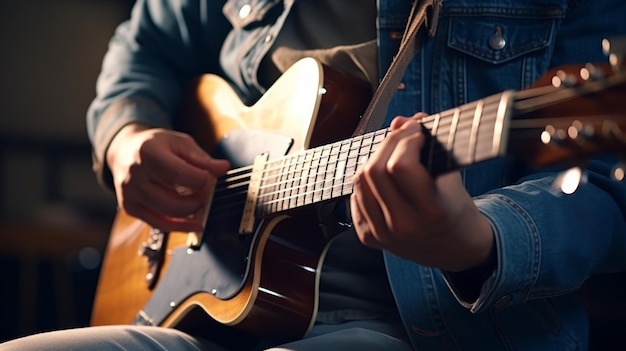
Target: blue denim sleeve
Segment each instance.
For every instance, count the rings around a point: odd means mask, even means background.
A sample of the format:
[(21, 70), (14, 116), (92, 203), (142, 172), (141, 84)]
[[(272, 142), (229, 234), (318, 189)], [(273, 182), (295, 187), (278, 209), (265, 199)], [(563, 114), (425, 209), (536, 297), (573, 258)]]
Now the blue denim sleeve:
[(124, 125), (135, 122), (157, 127), (170, 127), (183, 90), (191, 80), (204, 72), (218, 72), (218, 53), (226, 30), (219, 2), (209, 1), (169, 0), (137, 0), (134, 6), (130, 18), (118, 26), (109, 44), (97, 83), (97, 94), (87, 112), (87, 131), (93, 147), (94, 168), (105, 185), (109, 182), (104, 158), (107, 147), (114, 136)]
[(494, 230), (498, 257), (498, 267), (483, 285), (481, 294), (476, 301), (466, 305), (475, 313), (493, 305), (500, 307), (521, 303), (534, 299), (561, 295), (577, 290), (591, 274), (615, 272), (626, 269), (626, 183), (612, 180), (609, 176), (611, 163), (592, 161), (588, 170), (588, 181), (572, 194), (566, 194), (554, 186), (555, 174), (535, 174), (515, 185), (496, 190), (476, 198), (475, 202), (479, 209), (490, 221)]
[[(614, 272), (626, 269), (626, 182), (614, 182), (609, 176), (616, 159), (599, 159), (587, 164), (588, 181), (570, 196), (552, 186), (558, 173), (536, 172), (523, 178), (519, 175), (506, 183), (511, 185), (501, 188), (495, 186), (475, 188), (470, 193), (474, 194), (477, 207), (490, 221), (495, 235), (497, 255), (497, 268), (479, 289), (480, 294), (472, 299), (463, 299), (465, 287), (443, 274), (458, 302), (475, 313), (493, 306), (502, 307), (520, 304), (532, 300), (563, 295), (577, 290), (592, 274)], [(604, 62), (599, 46), (602, 39), (626, 34), (626, 22), (621, 20), (626, 12), (626, 2), (614, 0), (600, 1), (566, 1), (566, 15), (555, 22), (553, 38), (548, 41), (549, 50), (544, 58), (529, 62), (549, 62), (549, 67), (586, 62)], [(473, 171), (472, 181), (482, 178), (488, 179), (500, 169), (484, 167)], [(474, 23), (478, 18), (457, 16), (452, 18), (451, 25), (461, 23)], [(503, 75), (493, 80), (521, 79), (512, 75)], [(455, 37), (467, 41), (475, 37), (455, 33)], [(469, 91), (480, 91), (480, 86), (473, 86)], [(539, 6), (541, 2), (535, 1), (532, 6)], [(479, 74), (484, 74), (482, 70), (474, 70)]]

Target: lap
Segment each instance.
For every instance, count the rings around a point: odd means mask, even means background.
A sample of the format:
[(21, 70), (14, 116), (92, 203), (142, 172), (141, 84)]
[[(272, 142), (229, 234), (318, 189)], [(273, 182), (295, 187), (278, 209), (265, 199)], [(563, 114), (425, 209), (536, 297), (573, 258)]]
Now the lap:
[(41, 333), (10, 341), (0, 346), (3, 351), (48, 350), (88, 350), (111, 351), (173, 351), (224, 351), (217, 346), (174, 329), (166, 328), (123, 325), (117, 326), (105, 326), (78, 328)]
[(412, 351), (411, 347), (403, 327), (400, 323), (394, 324), (390, 324), (374, 321), (357, 321), (336, 325), (317, 325), (306, 338), (269, 349), (268, 351), (316, 351), (320, 350), (329, 351), (354, 351), (385, 350)]
[[(198, 338), (175, 329), (167, 328), (125, 325), (78, 328), (41, 333), (10, 341), (0, 345), (3, 351), (48, 350), (148, 351), (227, 351), (212, 342)], [(387, 324), (378, 322), (362, 321), (333, 325), (322, 325), (314, 327), (310, 334), (304, 339), (273, 347), (267, 350), (276, 351), (302, 351), (317, 350), (333, 351), (400, 350), (412, 350), (406, 339), (406, 334), (400, 324)]]

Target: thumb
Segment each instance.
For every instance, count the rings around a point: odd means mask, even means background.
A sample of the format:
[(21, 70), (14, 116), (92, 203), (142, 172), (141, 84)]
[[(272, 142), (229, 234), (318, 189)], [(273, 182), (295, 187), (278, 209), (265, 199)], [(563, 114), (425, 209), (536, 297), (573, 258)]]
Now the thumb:
[(213, 158), (206, 152), (190, 137), (183, 143), (175, 143), (174, 152), (180, 157), (193, 166), (203, 169), (217, 176), (224, 174), (230, 167), (230, 163), (226, 160)]

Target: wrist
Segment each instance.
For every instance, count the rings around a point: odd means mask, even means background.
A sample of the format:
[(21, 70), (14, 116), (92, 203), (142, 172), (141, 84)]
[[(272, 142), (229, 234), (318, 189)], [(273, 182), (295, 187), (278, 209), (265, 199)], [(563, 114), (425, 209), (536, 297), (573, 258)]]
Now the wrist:
[(105, 162), (109, 169), (114, 165), (118, 154), (124, 149), (128, 148), (128, 139), (132, 137), (133, 135), (151, 128), (149, 126), (139, 123), (130, 123), (123, 126), (115, 135), (111, 140), (105, 152)]
[(448, 265), (442, 265), (438, 267), (444, 270), (451, 272), (458, 272), (467, 271), (477, 267), (481, 267), (493, 260), (495, 242), (493, 230), (490, 221), (475, 208), (468, 213), (457, 223), (456, 228), (452, 230), (456, 233), (455, 238), (456, 245), (453, 245), (454, 248), (449, 257), (453, 259)]

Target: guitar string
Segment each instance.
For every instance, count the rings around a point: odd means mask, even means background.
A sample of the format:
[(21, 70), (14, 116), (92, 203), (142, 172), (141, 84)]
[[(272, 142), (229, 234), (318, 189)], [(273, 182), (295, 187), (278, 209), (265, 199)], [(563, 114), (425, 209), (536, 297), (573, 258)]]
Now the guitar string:
[[(261, 201), (265, 208), (270, 208), (276, 204), (288, 204), (287, 208), (292, 208), (293, 200), (303, 198), (301, 204), (309, 204), (328, 197), (330, 199), (343, 195), (347, 195), (350, 191), (346, 192), (345, 189), (351, 189), (352, 183), (350, 178), (354, 175), (358, 163), (354, 160), (364, 155), (363, 152), (353, 156), (355, 150), (363, 148), (363, 144), (357, 144), (348, 151), (348, 156), (346, 159), (337, 157), (337, 160), (345, 164), (350, 168), (354, 168), (353, 173), (346, 173), (343, 178), (349, 180), (338, 183), (334, 183), (337, 179), (333, 177), (333, 182), (329, 182), (326, 177), (319, 177), (333, 173), (336, 169), (333, 164), (315, 162), (327, 158), (315, 157), (307, 161), (307, 163), (316, 163), (316, 167), (320, 172), (307, 175), (307, 179), (314, 179), (313, 183), (302, 184), (300, 181), (303, 177), (296, 177), (294, 171), (280, 172), (271, 178), (277, 179), (282, 178), (285, 180), (272, 182), (267, 180), (261, 190), (273, 189), (273, 191), (265, 191), (258, 199), (278, 197), (278, 199)], [(275, 171), (299, 165), (299, 162), (289, 164), (285, 167), (286, 162), (283, 159), (272, 163), (277, 167), (270, 167), (270, 171)], [(469, 135), (463, 135), (461, 138), (457, 137), (455, 143), (459, 143), (464, 146), (470, 138)], [(478, 143), (485, 144), (480, 140), (485, 139), (491, 143), (493, 136), (481, 134)], [(448, 156), (447, 150), (439, 150), (433, 155), (438, 156)], [(473, 110), (469, 111), (462, 111), (463, 114), (473, 118)], [(439, 129), (446, 135), (450, 133), (450, 129), (448, 125), (446, 128)], [(465, 124), (469, 124), (468, 119), (463, 117), (461, 126), (465, 128)], [(242, 184), (243, 188), (239, 195), (246, 195), (246, 184)], [(284, 185), (292, 182), (296, 183), (296, 186), (285, 187)], [(284, 196), (287, 193), (294, 193), (294, 195)], [(292, 160), (301, 155), (289, 158)], [(376, 142), (371, 145), (376, 145), (380, 142)], [(339, 155), (331, 153), (331, 156)], [(233, 207), (239, 205), (234, 203)], [(429, 120), (434, 121), (435, 117)], [(281, 207), (277, 210), (285, 209)], [(269, 173), (267, 170), (263, 173)]]
[[(297, 192), (289, 196), (284, 196), (277, 200), (266, 201), (261, 203), (259, 206), (268, 213), (275, 211), (280, 211), (314, 203), (319, 201), (332, 199), (349, 194), (353, 186), (352, 178), (356, 171), (356, 163), (357, 155), (353, 155), (348, 157), (347, 161), (352, 171), (344, 173), (343, 180), (341, 183), (330, 183), (324, 179), (317, 181), (312, 184), (300, 184), (289, 189), (284, 189), (267, 195), (274, 195), (300, 189), (312, 189), (304, 192)], [(579, 120), (599, 121), (598, 120), (608, 123), (601, 126), (601, 132), (603, 132), (605, 138), (609, 138), (617, 144), (615, 148), (623, 147), (626, 142), (626, 137), (618, 122), (614, 119), (620, 117), (613, 115), (593, 115)], [(537, 120), (535, 119), (511, 120), (511, 129), (537, 129), (545, 127), (546, 119)], [(245, 198), (247, 187), (247, 183), (241, 183), (241, 191), (237, 195)], [(225, 210), (235, 208), (240, 208), (243, 201), (221, 208)], [(547, 119), (547, 121), (555, 124), (562, 123), (563, 119), (555, 118)], [(328, 174), (329, 170), (321, 170), (316, 176)], [(439, 155), (447, 153), (439, 150)], [(298, 202), (298, 198), (303, 200)], [(293, 199), (297, 199), (294, 204)], [(381, 142), (372, 144), (376, 145)], [(283, 206), (277, 207), (282, 204)]]
[(550, 85), (538, 87), (521, 91), (516, 93), (520, 100), (516, 102), (516, 109), (525, 114), (533, 112), (559, 102), (563, 102), (575, 97), (583, 96), (621, 86), (626, 82), (626, 71), (614, 72), (608, 76), (596, 81), (587, 81), (583, 84), (577, 85), (573, 87), (563, 88), (558, 88)]
[[(304, 160), (304, 162), (300, 162), (292, 163), (291, 161), (301, 156), (303, 154), (295, 154), (280, 160), (268, 162), (269, 167), (262, 171), (265, 173), (277, 172), (293, 166), (298, 166), (305, 163), (319, 165), (314, 162), (321, 160), (325, 160), (337, 155), (337, 153), (333, 153), (327, 154), (322, 151), (320, 153), (320, 157), (315, 156), (315, 151), (324, 150), (333, 150), (337, 144), (345, 143), (345, 141), (305, 151), (307, 154), (314, 154), (313, 158), (310, 160)], [(347, 152), (351, 152), (367, 146), (370, 144), (358, 144), (352, 143), (354, 146)], [(434, 115), (423, 118), (421, 122), (425, 125), (435, 120)], [(472, 107), (471, 112), (468, 108), (461, 112), (472, 118), (474, 111), (473, 106), (469, 106)], [(370, 138), (363, 138), (363, 141), (369, 142), (370, 141), (379, 135), (372, 133), (372, 135), (365, 134)], [(380, 134), (386, 135), (390, 131), (386, 130), (376, 131)], [(284, 175), (286, 172), (280, 172), (272, 178), (278, 178)], [(466, 120), (468, 119), (463, 118), (463, 123), (471, 123), (472, 119)], [(280, 182), (275, 182), (268, 185), (269, 186), (281, 185)], [(441, 134), (449, 134), (449, 129), (442, 129), (443, 133)], [(264, 179), (270, 179), (268, 176)], [(384, 131), (384, 134), (379, 132)]]
[[(313, 183), (300, 184), (303, 177), (291, 177), (300, 170), (282, 172), (267, 179), (285, 179), (277, 181), (266, 181), (260, 190), (263, 194), (258, 197), (263, 208), (272, 208), (273, 205), (286, 204), (288, 208), (296, 205), (306, 205), (325, 198), (331, 199), (340, 196), (350, 194), (345, 189), (352, 189), (351, 177), (355, 174), (358, 163), (356, 159), (370, 154), (370, 151), (364, 154), (359, 151), (369, 145), (373, 148), (383, 140), (375, 141), (376, 137), (388, 134), (389, 129), (373, 132), (348, 141), (344, 141), (309, 150), (302, 154), (295, 154), (283, 159), (269, 162), (270, 167), (262, 172), (269, 173), (292, 167), (300, 166), (305, 163), (314, 165), (318, 172), (313, 174), (307, 172), (307, 180), (316, 179)], [(336, 171), (335, 165), (317, 161), (333, 158), (337, 156), (337, 161), (345, 162), (346, 168), (353, 168), (353, 173), (343, 175), (343, 182), (337, 183), (337, 177), (332, 178), (332, 181), (320, 176), (327, 175)], [(445, 112), (435, 115), (424, 117), (420, 122), (425, 125), (438, 119), (446, 121), (447, 117)], [(237, 185), (242, 191), (220, 199), (226, 200), (236, 196), (242, 196), (246, 194), (246, 187), (249, 182), (245, 180)], [(464, 105), (462, 111), (463, 115), (469, 114), (473, 120), (473, 115), (476, 103)], [(308, 153), (314, 156), (309, 159), (304, 156), (304, 163), (296, 161)], [(449, 126), (439, 129), (444, 135), (449, 133)], [(341, 146), (351, 142), (348, 151), (342, 150)], [(215, 191), (219, 193), (221, 189), (232, 189), (232, 185), (227, 187), (221, 187)], [(240, 207), (241, 203), (229, 202), (233, 205), (228, 207)], [(499, 106), (499, 99), (496, 104), (490, 102), (490, 106)], [(463, 143), (468, 137), (456, 139)], [(445, 149), (444, 152), (438, 150), (437, 155), (446, 154)], [(289, 183), (295, 183), (295, 186), (283, 187)], [(231, 184), (230, 179), (226, 178), (224, 183)], [(354, 143), (355, 139), (361, 139), (361, 143)], [(462, 118), (462, 122), (466, 123), (467, 118)], [(284, 206), (280, 206), (277, 210), (282, 210)], [(363, 140), (370, 143), (364, 145)], [(348, 155), (345, 159), (340, 155)], [(268, 189), (273, 190), (269, 192), (263, 191)], [(280, 199), (270, 199), (274, 196)], [(247, 171), (253, 167), (246, 167)], [(238, 173), (243, 174), (240, 168)], [(282, 188), (275, 190), (277, 186)], [(285, 194), (293, 194), (286, 197)], [(316, 151), (319, 156), (315, 157)], [(324, 151), (330, 150), (328, 154)], [(245, 178), (249, 179), (247, 173)]]
[[(341, 162), (345, 162), (346, 160), (340, 157), (332, 158), (339, 154), (331, 152), (331, 153), (322, 159), (327, 160), (333, 159), (333, 162), (322, 162), (317, 164), (318, 168), (321, 166), (327, 166), (318, 173), (313, 175), (316, 177), (320, 175), (326, 175), (335, 171), (337, 167), (334, 167)], [(278, 176), (268, 177), (266, 179), (279, 178), (285, 175), (289, 176), (298, 172), (303, 168), (291, 170), (292, 167), (297, 166), (301, 166), (305, 163), (312, 163), (310, 162), (297, 162), (293, 163), (285, 162), (277, 167), (279, 169), (287, 169), (287, 172), (281, 172)], [(473, 111), (463, 111), (459, 126), (463, 129), (469, 129), (469, 127), (473, 122)], [(269, 179), (267, 187), (280, 187), (286, 183), (291, 182), (295, 179), (302, 179), (302, 177), (291, 177), (283, 181), (272, 182)], [(462, 145), (466, 145), (471, 136), (466, 134), (462, 134), (456, 133), (462, 137), (455, 140)], [(438, 131), (445, 135), (450, 134), (449, 126), (445, 126)], [(485, 135), (482, 133), (477, 136), (491, 140), (492, 135)], [(355, 150), (361, 149), (364, 145), (356, 145), (356, 147), (350, 149), (351, 154)], [(491, 112), (487, 106), (484, 110), (487, 112)], [(363, 156), (363, 154), (359, 154), (358, 156)], [(293, 157), (292, 159), (297, 159), (297, 157)]]
[[(374, 141), (377, 131), (360, 136), (360, 142), (353, 147), (357, 138), (335, 143), (309, 150), (274, 161), (270, 161), (264, 173), (278, 172), (267, 179), (278, 179), (278, 181), (265, 181), (260, 189), (260, 207), (266, 210), (274, 207), (282, 210), (286, 203), (287, 209), (297, 205), (306, 205), (329, 196), (329, 199), (348, 194), (352, 188), (352, 179), (358, 166), (357, 158), (364, 154), (351, 155), (356, 150), (368, 147), (374, 150), (381, 141)], [(228, 172), (216, 189), (218, 203), (230, 203), (232, 206), (218, 206), (218, 208), (240, 208), (241, 203), (227, 201), (236, 196), (245, 197), (249, 183), (249, 173), (254, 167), (248, 166), (231, 173), (239, 175), (234, 177)], [(516, 93), (516, 109), (528, 112), (531, 108), (536, 109), (539, 104), (544, 106), (563, 99), (564, 89), (556, 90), (549, 87), (539, 87)], [(428, 129), (428, 125), (437, 126), (436, 136), (450, 134), (450, 119), (455, 111), (460, 109), (461, 117), (457, 127), (464, 132), (472, 121), (465, 116), (469, 109), (472, 114), (480, 100), (452, 110), (424, 117), (420, 122)], [(523, 128), (543, 128), (546, 124), (546, 119), (536, 120), (512, 120), (508, 130)], [(352, 173), (344, 173), (341, 183), (336, 183), (337, 177), (329, 181), (324, 175), (334, 174), (340, 161), (345, 164), (343, 169), (351, 169)], [(468, 133), (457, 134), (455, 130), (453, 145), (457, 144), (464, 145), (472, 136)], [(428, 157), (428, 166), (435, 156), (449, 156), (448, 151), (431, 149), (432, 153)], [(482, 141), (494, 136), (478, 133), (476, 145), (491, 145)], [(497, 101), (488, 104), (490, 109), (501, 104), (498, 94), (482, 100), (484, 102), (496, 96)], [(342, 151), (342, 146), (348, 143), (352, 146), (347, 151)], [(302, 184), (301, 180), (315, 179), (313, 183)], [(311, 174), (309, 170), (317, 169), (317, 173)], [(319, 162), (332, 159), (336, 161), (330, 162)], [(228, 196), (220, 194), (224, 191), (228, 192)], [(262, 200), (274, 197), (271, 201)], [(303, 164), (310, 167), (302, 169)], [(475, 153), (479, 153), (480, 149), (476, 148)], [(363, 140), (370, 143), (364, 145)], [(287, 169), (287, 173), (279, 171)], [(554, 123), (560, 122), (554, 118)], [(347, 155), (345, 160), (341, 155)], [(480, 122), (486, 121), (481, 117)], [(333, 153), (334, 148), (339, 151)], [(388, 129), (383, 132), (386, 135)], [(324, 153), (329, 150), (329, 154)], [(289, 194), (289, 196), (279, 196)]]
[[(308, 197), (312, 196), (313, 200), (317, 200), (316, 193), (321, 193), (322, 198), (331, 189), (331, 199), (337, 191), (333, 190), (338, 187), (345, 187), (345, 183), (335, 184), (336, 178), (329, 182), (324, 176), (319, 182), (315, 180), (312, 186), (310, 183), (302, 184), (303, 176), (295, 177), (299, 173), (304, 173), (300, 166), (304, 164), (309, 164), (317, 169), (319, 173), (313, 174), (307, 172), (306, 179), (317, 179), (321, 175), (327, 175), (336, 171), (336, 166), (331, 163), (317, 162), (328, 158), (324, 150), (331, 150), (328, 159), (332, 157), (337, 156), (337, 160), (343, 162), (351, 167), (354, 166), (350, 163), (349, 158), (345, 160), (331, 151), (338, 146), (341, 149), (340, 143), (336, 143), (321, 148), (315, 151), (319, 151), (319, 157), (315, 157), (315, 152), (309, 161), (305, 156), (304, 161), (297, 161), (302, 155), (295, 155), (276, 162), (270, 163), (270, 168), (264, 172), (269, 173), (287, 169), (287, 172), (278, 172), (278, 175), (272, 176), (279, 181), (267, 180), (260, 190), (263, 194), (259, 197), (263, 203), (263, 198), (272, 197), (277, 197), (279, 198), (265, 202), (269, 207), (274, 203), (292, 203), (293, 198), (304, 197), (305, 204)], [(480, 100), (474, 103), (468, 104), (461, 107), (461, 117), (457, 128), (462, 131), (468, 131), (467, 125), (474, 119), (465, 118), (468, 111), (473, 112)], [(447, 118), (458, 109), (447, 112), (447, 117), (446, 112), (436, 115), (429, 116), (422, 119), (422, 124), (427, 125), (439, 118), (441, 119), (436, 121), (440, 124), (442, 119), (445, 124)], [(467, 140), (471, 140), (471, 135), (466, 133), (458, 134), (455, 129), (454, 139), (457, 139), (452, 143), (459, 143), (464, 146)], [(523, 97), (526, 104), (530, 100), (543, 99), (545, 104), (552, 99), (546, 99), (544, 94), (533, 98), (528, 96), (536, 93), (531, 90)], [(439, 130), (436, 134), (438, 135), (450, 133), (450, 126), (445, 126), (442, 128), (438, 125)], [(485, 109), (490, 109), (500, 104), (499, 98), (498, 100), (488, 105)], [(487, 137), (480, 133), (476, 141), (477, 145), (485, 145), (479, 141)], [(351, 147), (348, 153), (352, 153), (356, 149), (364, 147), (362, 143), (355, 148)], [(545, 94), (545, 87), (534, 89)], [(295, 193), (287, 197), (279, 195)], [(544, 126), (545, 120), (542, 120), (541, 125)], [(372, 138), (364, 138), (361, 140), (367, 140)], [(330, 187), (323, 185), (330, 183)], [(486, 121), (484, 117), (480, 121)], [(264, 191), (269, 188), (271, 191)], [(473, 157), (473, 155), (468, 155), (468, 157)], [(322, 188), (317, 186), (322, 184)], [(304, 194), (300, 190), (305, 190)], [(277, 167), (271, 167), (272, 164)]]
[[(551, 104), (554, 102), (563, 100), (567, 97), (562, 94), (581, 94), (575, 92), (574, 89), (561, 89), (550, 86), (541, 86), (516, 92), (516, 97), (518, 101), (515, 102), (517, 110), (528, 110), (530, 106), (539, 107)], [(623, 81), (623, 76), (613, 75), (613, 82), (607, 83), (607, 80), (599, 82), (591, 82), (584, 85), (586, 92), (595, 91), (600, 89), (604, 89), (609, 85), (621, 84)], [(501, 94), (496, 94), (481, 100), (460, 106), (461, 109), (466, 108), (464, 112), (469, 108), (473, 111), (478, 103), (482, 101), (486, 102), (490, 99), (496, 98), (497, 100), (490, 105), (493, 106), (499, 106), (500, 102), (499, 98)], [(425, 117), (420, 121), (424, 124), (434, 122), (437, 116), (447, 113), (452, 114), (455, 109), (441, 113)], [(252, 168), (252, 165), (241, 169)], [(284, 165), (278, 165), (279, 170)], [(467, 118), (461, 120), (469, 121)]]
[[(326, 169), (323, 169), (314, 176), (307, 176), (307, 179), (317, 179), (321, 174), (321, 179), (312, 183), (302, 184), (299, 180), (305, 177), (296, 177), (286, 182), (278, 182), (280, 188), (259, 196), (261, 202), (266, 208), (275, 205), (281, 209), (290, 208), (294, 207), (293, 204), (309, 204), (316, 201), (330, 199), (351, 193), (352, 179), (360, 162), (354, 161), (363, 155), (349, 157), (349, 159), (341, 162), (346, 162), (353, 171), (345, 173), (339, 180), (337, 177), (331, 177), (337, 168), (332, 165)], [(448, 157), (448, 153), (444, 151), (436, 151), (433, 155)], [(470, 138), (466, 137), (457, 141), (463, 144)], [(277, 199), (272, 199), (273, 194), (277, 196)], [(269, 200), (261, 200), (264, 198), (269, 198)], [(490, 137), (487, 141), (491, 141)]]

